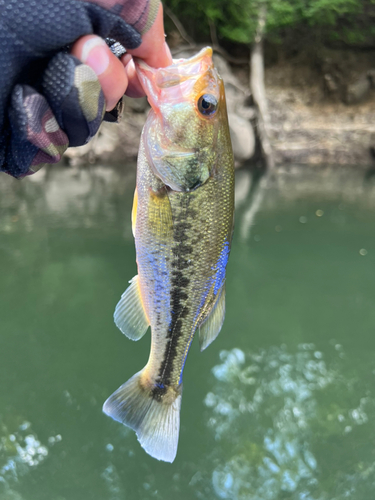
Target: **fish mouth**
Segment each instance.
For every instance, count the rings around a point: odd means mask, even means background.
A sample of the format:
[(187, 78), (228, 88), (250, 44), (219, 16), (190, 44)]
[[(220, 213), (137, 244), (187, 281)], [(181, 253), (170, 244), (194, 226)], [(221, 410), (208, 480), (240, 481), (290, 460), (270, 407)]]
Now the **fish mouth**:
[(212, 47), (204, 47), (201, 51), (190, 58), (186, 59), (173, 59), (173, 64), (163, 68), (153, 68), (139, 58), (134, 58), (136, 72), (145, 93), (151, 106), (158, 113), (158, 102), (162, 99), (163, 91), (167, 90), (169, 99), (177, 99), (190, 94), (193, 87), (198, 78), (199, 78), (211, 68), (213, 68), (212, 55)]
[[(212, 64), (212, 57), (213, 51), (211, 47), (208, 46), (203, 48), (196, 54), (189, 58), (173, 59), (173, 63), (167, 67), (155, 68), (151, 67), (143, 60), (137, 57), (133, 57), (138, 76), (142, 76), (142, 72), (155, 74), (158, 72), (164, 73), (165, 72), (171, 76), (175, 76), (175, 78), (171, 78), (170, 82), (165, 82), (165, 86), (169, 87), (170, 86), (176, 85), (180, 82), (180, 78), (185, 76), (186, 77), (192, 78), (202, 74), (201, 68), (194, 64), (206, 61), (210, 67)], [(193, 69), (198, 69), (201, 71), (194, 72)], [(183, 70), (184, 67), (188, 69)]]

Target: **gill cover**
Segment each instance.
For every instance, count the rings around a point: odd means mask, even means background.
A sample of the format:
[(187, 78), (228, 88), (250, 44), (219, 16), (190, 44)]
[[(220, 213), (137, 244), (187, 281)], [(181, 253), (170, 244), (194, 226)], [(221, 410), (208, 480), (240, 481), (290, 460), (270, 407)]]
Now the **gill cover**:
[(155, 175), (174, 191), (190, 191), (205, 183), (211, 175), (217, 160), (216, 146), (219, 116), (225, 106), (222, 81), (212, 63), (212, 48), (205, 48), (192, 58), (177, 60), (169, 67), (156, 69), (150, 67), (141, 60), (136, 60), (137, 73), (152, 108), (146, 123), (143, 137), (148, 161)]

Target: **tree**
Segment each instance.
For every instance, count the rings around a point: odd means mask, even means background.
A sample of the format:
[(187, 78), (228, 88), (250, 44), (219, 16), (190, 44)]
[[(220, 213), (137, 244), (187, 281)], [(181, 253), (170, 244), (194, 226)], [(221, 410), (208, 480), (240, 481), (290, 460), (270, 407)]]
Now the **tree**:
[(369, 45), (375, 42), (375, 0), (220, 0), (166, 0), (166, 3), (180, 19), (189, 19), (190, 23), (184, 27), (197, 41), (209, 39), (209, 22), (214, 23), (219, 37), (223, 40), (244, 44), (252, 44), (255, 37), (260, 10), (265, 8), (267, 12), (265, 31), (266, 38), (273, 42), (282, 42), (287, 38), (297, 39), (310, 37), (310, 43), (319, 40), (322, 44), (336, 42), (352, 45)]

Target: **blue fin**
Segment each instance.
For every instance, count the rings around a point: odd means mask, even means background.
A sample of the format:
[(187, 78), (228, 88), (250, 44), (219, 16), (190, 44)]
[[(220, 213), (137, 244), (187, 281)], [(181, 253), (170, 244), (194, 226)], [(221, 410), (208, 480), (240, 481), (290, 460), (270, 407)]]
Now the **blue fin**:
[(150, 323), (146, 315), (142, 301), (138, 279), (138, 275), (136, 275), (130, 282), (129, 286), (123, 294), (115, 309), (114, 320), (116, 325), (126, 336), (132, 340), (140, 340), (146, 332)]
[(210, 314), (207, 319), (200, 327), (199, 335), (200, 345), (200, 350), (203, 351), (207, 347), (215, 340), (219, 333), (222, 327), (224, 321), (225, 315), (225, 283), (219, 293), (216, 301), (214, 305)]
[(134, 430), (141, 445), (150, 456), (169, 463), (174, 461), (177, 451), (180, 421), (181, 389), (178, 394), (175, 392), (167, 394), (160, 400), (154, 398), (151, 391), (142, 385), (143, 370), (136, 374), (112, 394), (103, 405), (103, 412), (109, 416)]

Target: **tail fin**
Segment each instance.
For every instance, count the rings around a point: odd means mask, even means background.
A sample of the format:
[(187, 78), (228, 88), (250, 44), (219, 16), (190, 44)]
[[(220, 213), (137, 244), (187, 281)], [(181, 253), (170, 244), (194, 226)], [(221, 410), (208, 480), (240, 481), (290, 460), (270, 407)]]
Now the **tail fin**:
[(136, 432), (138, 440), (147, 453), (156, 459), (168, 462), (173, 462), (176, 456), (179, 436), (181, 393), (175, 398), (165, 398), (165, 400), (154, 399), (151, 392), (142, 386), (141, 381), (142, 371), (137, 373), (111, 395), (103, 405), (103, 410), (107, 415), (131, 428)]

